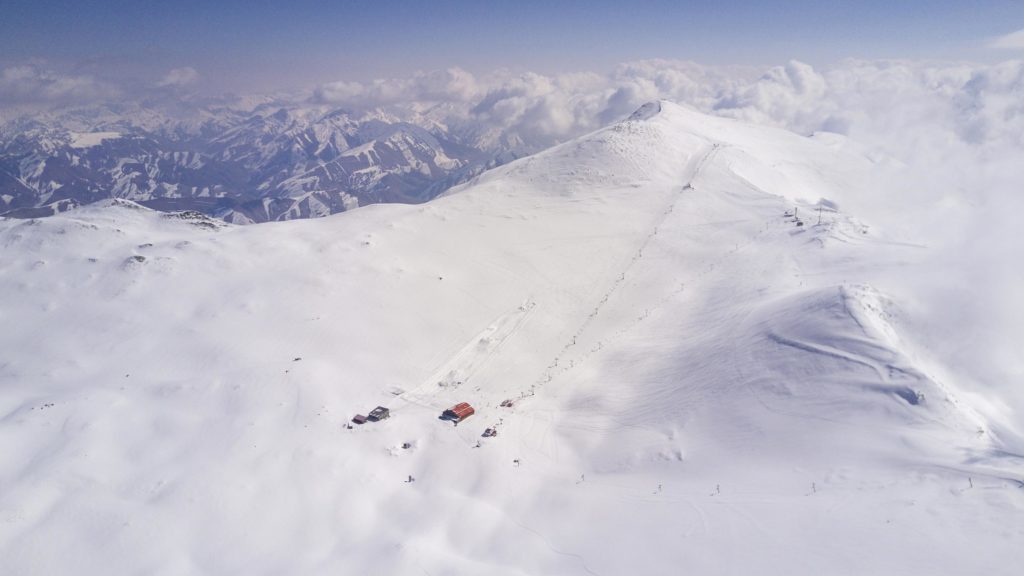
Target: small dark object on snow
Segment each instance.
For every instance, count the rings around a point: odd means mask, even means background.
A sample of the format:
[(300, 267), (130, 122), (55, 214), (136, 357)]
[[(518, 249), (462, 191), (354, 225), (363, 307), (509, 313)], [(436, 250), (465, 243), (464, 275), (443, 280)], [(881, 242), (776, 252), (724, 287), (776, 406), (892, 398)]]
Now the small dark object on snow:
[(367, 416), (359, 414), (357, 414), (352, 420), (353, 423), (361, 425), (366, 423), (367, 421)]
[(402, 444), (402, 449), (411, 449), (413, 445), (411, 443), (407, 442), (406, 442)]
[(485, 437), (492, 437), (497, 436), (497, 432), (496, 428), (487, 428), (484, 432), (482, 436)]
[(303, 359), (301, 357), (297, 357), (293, 359), (293, 362), (300, 361)]
[(378, 406), (370, 412), (367, 419), (374, 422), (389, 418), (390, 412), (388, 408), (380, 406)]
[(501, 407), (505, 407), (508, 408), (513, 407), (514, 403), (512, 399), (507, 399), (503, 401), (502, 401), (500, 405)]

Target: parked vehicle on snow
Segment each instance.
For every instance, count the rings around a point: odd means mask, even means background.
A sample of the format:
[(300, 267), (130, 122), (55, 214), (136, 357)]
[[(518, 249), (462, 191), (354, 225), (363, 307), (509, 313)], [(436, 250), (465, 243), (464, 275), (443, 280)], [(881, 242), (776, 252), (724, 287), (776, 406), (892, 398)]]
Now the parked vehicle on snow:
[(390, 412), (388, 408), (380, 406), (371, 411), (368, 417), (368, 420), (375, 422), (385, 419), (390, 418)]

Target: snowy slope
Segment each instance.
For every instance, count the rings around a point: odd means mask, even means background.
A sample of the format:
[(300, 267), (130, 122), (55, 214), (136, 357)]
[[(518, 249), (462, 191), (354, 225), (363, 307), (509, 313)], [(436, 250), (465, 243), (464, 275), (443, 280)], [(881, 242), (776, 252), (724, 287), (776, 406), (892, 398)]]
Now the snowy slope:
[[(886, 294), (893, 270), (910, 269), (921, 248), (892, 243), (834, 207), (857, 193), (872, 165), (844, 145), (706, 116), (657, 101), (622, 123), (494, 170), (424, 206), (377, 205), (322, 219), (237, 228), (193, 215), (167, 216), (124, 201), (101, 203), (42, 220), (0, 222), (0, 448), (0, 573), (11, 574), (87, 573), (408, 574), (827, 574), (1016, 573), (1024, 540), (1024, 465), (1019, 434), (914, 342), (914, 324)], [(472, 402), (478, 413), (457, 427), (437, 417), (458, 401)], [(380, 404), (392, 409), (391, 419), (348, 429), (347, 420)], [(499, 436), (480, 438), (494, 424)]]

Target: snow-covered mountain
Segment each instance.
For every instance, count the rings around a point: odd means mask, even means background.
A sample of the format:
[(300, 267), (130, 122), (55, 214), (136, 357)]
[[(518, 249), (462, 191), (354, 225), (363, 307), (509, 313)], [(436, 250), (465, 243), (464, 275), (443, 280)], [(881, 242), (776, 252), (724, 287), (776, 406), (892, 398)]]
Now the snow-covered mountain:
[(237, 223), (258, 222), (322, 216), (365, 204), (385, 202), (422, 202), (508, 156), (508, 150), (450, 134), (447, 126), (421, 114), (404, 118), (377, 112), (357, 114), (318, 106), (277, 105), (265, 103), (251, 111), (222, 107), (195, 108), (185, 118), (141, 107), (107, 113), (91, 109), (20, 118), (0, 127), (0, 214), (19, 217), (39, 217), (108, 198), (128, 199), (159, 210), (196, 210)]
[[(0, 221), (0, 413), (0, 568), (4, 573), (603, 574), (1014, 574), (1018, 569), (1024, 532), (1024, 441), (999, 399), (984, 400), (917, 339), (920, 324), (889, 295), (900, 270), (911, 274), (923, 248), (893, 242), (841, 208), (864, 185), (873, 163), (835, 135), (810, 138), (705, 115), (656, 101), (617, 125), (486, 172), (424, 205), (375, 205), (317, 220), (237, 227), (196, 213), (162, 214), (126, 201), (105, 201), (43, 219)], [(471, 402), (477, 413), (457, 426), (438, 417), (456, 402)], [(388, 420), (348, 427), (349, 420), (380, 405), (391, 409)], [(335, 152), (360, 148), (337, 137)]]

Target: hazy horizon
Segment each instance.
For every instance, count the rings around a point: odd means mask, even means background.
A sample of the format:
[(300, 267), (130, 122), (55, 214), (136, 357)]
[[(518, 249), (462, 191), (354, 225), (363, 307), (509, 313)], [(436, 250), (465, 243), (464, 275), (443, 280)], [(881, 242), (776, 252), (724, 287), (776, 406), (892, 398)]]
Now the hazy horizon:
[(393, 2), (383, 5), (345, 2), (325, 5), (304, 0), (284, 6), (272, 3), (204, 2), (148, 3), (107, 0), (86, 5), (72, 2), (14, 0), (5, 4), (0, 36), (0, 107), (46, 96), (33, 91), (24, 68), (62, 84), (93, 85), (92, 93), (136, 97), (156, 89), (176, 88), (204, 96), (307, 90), (332, 81), (367, 82), (456, 67), (481, 76), (498, 69), (554, 75), (576, 72), (608, 73), (621, 63), (653, 59), (686, 60), (710, 66), (737, 65), (763, 68), (796, 60), (821, 68), (848, 59), (995, 62), (1024, 56), (1024, 4), (1005, 0), (967, 4), (955, 2), (789, 2), (781, 8), (742, 0), (714, 4), (658, 1), (626, 5), (613, 2), (564, 2), (551, 5), (540, 2)]

